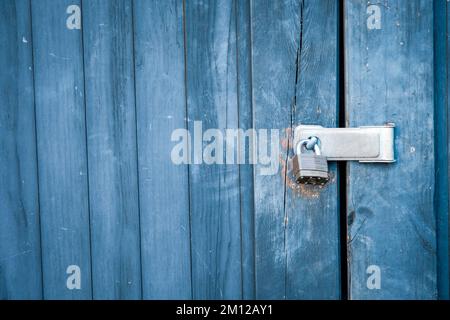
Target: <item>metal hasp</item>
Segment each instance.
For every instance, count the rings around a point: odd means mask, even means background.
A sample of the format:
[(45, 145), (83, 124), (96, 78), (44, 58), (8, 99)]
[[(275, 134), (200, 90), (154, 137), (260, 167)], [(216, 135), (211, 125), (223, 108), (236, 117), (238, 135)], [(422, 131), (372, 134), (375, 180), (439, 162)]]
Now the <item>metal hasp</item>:
[(394, 151), (394, 131), (395, 125), (391, 123), (381, 126), (365, 126), (354, 128), (325, 128), (321, 126), (311, 125), (300, 125), (295, 128), (294, 137), (294, 146), (303, 139), (307, 139), (313, 136), (318, 137), (323, 157), (326, 156), (328, 161), (350, 161), (388, 163), (395, 162)]

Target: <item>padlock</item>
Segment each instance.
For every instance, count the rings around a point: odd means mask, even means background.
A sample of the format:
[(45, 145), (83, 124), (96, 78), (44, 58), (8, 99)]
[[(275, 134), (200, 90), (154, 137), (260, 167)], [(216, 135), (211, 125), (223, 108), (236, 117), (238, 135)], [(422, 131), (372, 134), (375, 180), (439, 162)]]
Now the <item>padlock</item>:
[(306, 184), (319, 185), (323, 186), (329, 179), (327, 158), (321, 155), (320, 147), (317, 142), (314, 145), (314, 151), (308, 152), (306, 146), (311, 140), (303, 140), (298, 143), (296, 150), (296, 154), (293, 159), (293, 174), (297, 183), (302, 184)]

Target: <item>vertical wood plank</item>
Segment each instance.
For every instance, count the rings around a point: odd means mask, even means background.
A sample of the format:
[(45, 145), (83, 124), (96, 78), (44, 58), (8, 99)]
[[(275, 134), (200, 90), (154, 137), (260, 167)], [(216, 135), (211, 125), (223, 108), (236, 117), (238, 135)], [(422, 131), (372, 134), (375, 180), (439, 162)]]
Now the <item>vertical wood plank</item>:
[(447, 11), (448, 3), (446, 0), (438, 0), (434, 2), (434, 63), (435, 69), (434, 73), (435, 77), (434, 81), (435, 87), (435, 114), (434, 118), (435, 130), (435, 160), (436, 164), (435, 173), (436, 180), (435, 189), (435, 207), (437, 219), (437, 268), (438, 290), (439, 299), (449, 299), (449, 282), (450, 278), (449, 269), (449, 224), (448, 215), (449, 203), (448, 174), (449, 170), (448, 153), (449, 148), (448, 143), (448, 89), (448, 54), (447, 50), (449, 42), (448, 35), (448, 21), (450, 17)]
[[(299, 36), (300, 11), (299, 1), (294, 0), (276, 1), (263, 0), (265, 1), (252, 1), (252, 59), (253, 99), (254, 117), (253, 122), (255, 129), (272, 129), (283, 130), (291, 126), (291, 111), (296, 89), (296, 64)], [(255, 196), (256, 280), (256, 299), (282, 299), (286, 297), (286, 259), (285, 236), (285, 187), (282, 175), (278, 172), (274, 175), (262, 175), (260, 165), (256, 165), (254, 181)], [(287, 155), (283, 152), (280, 156), (284, 162)]]
[[(86, 144), (82, 36), (80, 29), (69, 29), (66, 23), (71, 14), (66, 13), (68, 7), (72, 5), (80, 6), (80, 2), (64, 0), (60, 1), (45, 0), (32, 2), (32, 22), (34, 44), (35, 86), (37, 138), (41, 219), (43, 273), (44, 283), (44, 299), (88, 299), (92, 297), (91, 288), (90, 240)], [(79, 266), (81, 273), (81, 289), (67, 289), (66, 282), (68, 277), (67, 268), (72, 265)], [(77, 11), (73, 6), (71, 12)]]
[[(440, 270), (438, 270), (442, 279), (440, 290), (441, 295), (439, 296), (443, 299), (450, 299), (450, 233), (449, 204), (447, 200), (441, 211), (439, 227), (440, 225), (440, 240), (442, 244), (440, 248), (440, 252), (441, 256), (440, 260)], [(450, 170), (450, 156), (448, 152), (450, 149), (450, 134), (448, 120), (449, 122), (450, 106), (450, 101), (449, 97), (450, 89), (450, 83), (449, 78), (450, 70), (449, 53), (450, 45), (450, 8), (447, 0), (446, 7), (446, 23), (445, 28), (446, 40), (446, 46), (445, 61), (447, 62), (446, 75), (446, 105), (444, 105), (447, 115), (446, 119), (447, 119), (446, 125), (443, 125), (443, 135), (444, 133), (443, 141), (447, 147), (447, 158), (445, 159), (447, 163), (447, 180), (439, 187), (447, 189), (447, 194), (445, 198), (448, 200), (450, 191), (448, 177)], [(447, 140), (445, 142), (445, 132)], [(438, 113), (435, 117), (439, 117)]]
[[(200, 159), (201, 163), (190, 166), (189, 178), (190, 184), (191, 233), (193, 299), (238, 299), (242, 297), (241, 252), (239, 169), (237, 165), (207, 164)], [(238, 124), (236, 47), (236, 5), (231, 1), (196, 1), (186, 1), (185, 15), (186, 31), (187, 105), (190, 131), (193, 142), (192, 158), (196, 158), (195, 151), (199, 146), (201, 152), (206, 144), (214, 139), (210, 137), (203, 141), (193, 121), (201, 121), (202, 130), (215, 129), (237, 128)]]
[[(286, 194), (286, 249), (287, 254), (286, 297), (290, 299), (338, 299), (341, 293), (340, 282), (339, 213), (336, 163), (329, 163), (331, 181), (323, 188), (308, 186), (287, 185)], [(300, 14), (299, 47), (297, 53), (297, 72), (295, 104), (291, 112), (294, 126), (300, 124), (317, 124), (326, 127), (338, 127), (337, 73), (338, 59), (338, 2), (334, 0), (306, 1), (300, 3)]]
[(83, 0), (83, 34), (85, 61), (86, 101), (90, 202), (93, 293), (93, 299), (137, 299), (141, 297), (141, 271), (137, 168), (136, 125), (134, 91), (134, 78), (132, 6), (131, 1), (115, 0)]
[(33, 74), (30, 4), (29, 0), (4, 0), (0, 6), (0, 39), (3, 44), (0, 49), (0, 158), (0, 299), (42, 299), (42, 279), (39, 214), (37, 171)]
[[(325, 126), (335, 126), (337, 122), (336, 80), (337, 58), (337, 3), (332, 1), (252, 1), (252, 29), (254, 126), (258, 129), (290, 129), (299, 124), (321, 124)], [(340, 290), (339, 283), (339, 239), (336, 176), (336, 166), (330, 165), (333, 180), (324, 188), (305, 186), (297, 187), (283, 167), (275, 175), (261, 175), (261, 164), (257, 165), (255, 176), (256, 262), (256, 296), (263, 299), (328, 298), (338, 298)], [(287, 166), (286, 139), (281, 154), (280, 167)], [(318, 43), (317, 37), (325, 38)]]
[(396, 125), (396, 163), (387, 165), (350, 163), (348, 169), (348, 242), (350, 299), (433, 299), (437, 298), (436, 277), (436, 219), (433, 202), (435, 179), (433, 103), (433, 7), (432, 1), (414, 0), (405, 2), (397, 0), (384, 3), (345, 1), (346, 89), (346, 108), (349, 126), (375, 125), (393, 121)]
[[(235, 1), (236, 9), (237, 58), (238, 108), (239, 112), (238, 119), (239, 123), (238, 127), (246, 131), (253, 128), (252, 89), (251, 66), (251, 27), (250, 0)], [(253, 165), (247, 162), (239, 166), (240, 203), (241, 217), (241, 224), (242, 288), (242, 299), (255, 299), (255, 241), (254, 218), (254, 196), (253, 173)], [(248, 144), (241, 143), (240, 147), (248, 153)]]
[(186, 127), (184, 71), (183, 22), (183, 5), (181, 0), (158, 1), (134, 0), (134, 29), (137, 116), (139, 167), (139, 185), (140, 193), (143, 299), (191, 299), (189, 202), (188, 169), (186, 165), (175, 165), (170, 158), (173, 145), (170, 141), (172, 132), (177, 129)]

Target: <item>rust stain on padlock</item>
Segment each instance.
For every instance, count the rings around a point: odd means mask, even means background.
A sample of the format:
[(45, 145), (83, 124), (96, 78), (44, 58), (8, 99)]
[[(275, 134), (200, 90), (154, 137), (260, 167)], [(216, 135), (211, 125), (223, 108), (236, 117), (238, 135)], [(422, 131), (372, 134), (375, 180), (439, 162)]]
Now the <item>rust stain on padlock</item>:
[(322, 190), (326, 189), (328, 184), (335, 182), (335, 174), (330, 172), (330, 179), (328, 183), (323, 186), (315, 185), (308, 185), (300, 184), (296, 183), (294, 176), (293, 178), (292, 169), (293, 168), (292, 161), (293, 157), (289, 157), (289, 152), (292, 148), (293, 142), (291, 133), (292, 131), (290, 127), (285, 130), (286, 134), (285, 137), (281, 139), (281, 147), (284, 152), (281, 154), (279, 159), (281, 167), (280, 173), (282, 178), (282, 180), (288, 190), (289, 189), (296, 196), (310, 198), (318, 198)]
[(330, 171), (330, 179), (328, 183), (322, 186), (320, 185), (312, 185), (300, 184), (296, 183), (295, 179), (292, 174), (292, 158), (288, 158), (287, 169), (286, 166), (286, 162), (284, 159), (283, 161), (281, 173), (283, 181), (288, 189), (295, 195), (300, 197), (313, 198), (318, 198), (321, 192), (327, 188), (329, 184), (335, 182), (335, 174)]

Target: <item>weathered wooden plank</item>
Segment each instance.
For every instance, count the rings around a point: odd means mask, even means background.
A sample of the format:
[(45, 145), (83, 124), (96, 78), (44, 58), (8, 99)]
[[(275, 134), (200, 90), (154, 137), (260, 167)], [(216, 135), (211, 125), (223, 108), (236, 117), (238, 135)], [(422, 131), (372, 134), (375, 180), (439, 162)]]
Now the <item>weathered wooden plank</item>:
[[(339, 299), (341, 291), (340, 284), (339, 212), (336, 163), (329, 163), (331, 181), (323, 188), (308, 186), (297, 186), (288, 182), (286, 194), (286, 249), (287, 254), (286, 281), (286, 297), (290, 299)], [(338, 63), (338, 1), (332, 0), (315, 1), (310, 0), (301, 2), (300, 15), (299, 47), (297, 53), (297, 77), (295, 105), (291, 111), (294, 126), (300, 124), (314, 124), (330, 127), (338, 127), (337, 69)]]
[[(438, 232), (439, 238), (439, 258), (438, 263), (439, 267), (438, 272), (440, 278), (439, 287), (440, 298), (450, 300), (450, 234), (449, 211), (449, 204), (448, 200), (450, 191), (449, 186), (449, 181), (450, 163), (449, 159), (450, 141), (450, 136), (448, 120), (448, 116), (450, 113), (450, 102), (449, 98), (450, 86), (449, 78), (450, 70), (449, 54), (450, 42), (449, 25), (450, 27), (450, 17), (449, 4), (447, 0), (446, 5), (446, 20), (444, 33), (446, 36), (446, 52), (442, 55), (447, 63), (445, 73), (446, 74), (445, 81), (446, 85), (445, 90), (446, 105), (443, 106), (447, 113), (442, 116), (436, 113), (435, 118), (440, 119), (447, 119), (446, 123), (441, 125), (441, 140), (439, 141), (438, 148), (446, 146), (443, 152), (447, 151), (447, 157), (439, 158), (440, 164), (443, 168), (447, 167), (441, 171), (437, 171), (437, 175), (442, 174), (445, 176), (440, 177), (440, 184), (435, 188), (444, 189), (444, 193), (439, 215), (439, 228)], [(445, 40), (443, 38), (439, 38), (437, 41)], [(440, 109), (440, 104), (435, 107)], [(443, 78), (438, 78), (438, 81)], [(440, 8), (435, 10), (440, 10)]]
[[(256, 128), (285, 130), (300, 123), (336, 126), (337, 122), (336, 80), (337, 60), (337, 4), (333, 1), (314, 2), (310, 1), (253, 1), (252, 26), (254, 124)], [(280, 159), (282, 169), (274, 175), (262, 175), (261, 169), (262, 165), (258, 164), (255, 176), (256, 254), (256, 294), (258, 298), (339, 298), (339, 240), (336, 177), (336, 166), (330, 166), (333, 179), (326, 188), (310, 187), (297, 187), (286, 172), (288, 139), (284, 139)], [(323, 40), (317, 42), (317, 36)]]
[(449, 222), (448, 218), (449, 202), (449, 195), (448, 174), (449, 170), (448, 153), (449, 148), (448, 143), (449, 139), (448, 134), (448, 93), (450, 88), (448, 81), (448, 52), (447, 50), (449, 42), (448, 33), (448, 21), (450, 21), (450, 16), (447, 9), (448, 3), (446, 0), (438, 0), (434, 2), (434, 41), (435, 47), (434, 54), (435, 64), (434, 78), (435, 90), (435, 141), (435, 150), (436, 164), (435, 175), (436, 179), (435, 190), (435, 207), (437, 219), (437, 267), (438, 293), (440, 299), (449, 299), (449, 281), (450, 277), (449, 270)]
[(448, 43), (447, 20), (447, 0), (438, 0), (433, 2), (434, 6), (434, 76), (435, 93), (434, 91), (435, 111), (434, 121), (435, 129), (435, 161), (436, 165), (435, 172), (435, 209), (437, 220), (437, 279), (438, 295), (440, 299), (448, 299), (449, 295), (449, 273), (448, 266), (449, 262), (448, 233), (448, 125), (448, 85), (447, 81), (448, 69), (447, 58), (448, 60), (447, 47)]
[(132, 3), (128, 0), (84, 0), (83, 5), (83, 35), (85, 67), (86, 102), (90, 206), (93, 299), (137, 299), (141, 297), (141, 272), (137, 166), (136, 125), (134, 91), (133, 28), (132, 17)]
[[(44, 299), (84, 299), (91, 298), (91, 278), (89, 218), (85, 116), (83, 66), (82, 45), (81, 24), (79, 20), (80, 2), (64, 0), (60, 1), (44, 0), (32, 2), (32, 18), (34, 63), (37, 140), (39, 177), (39, 194), (41, 214), (42, 252), (44, 291)], [(77, 290), (77, 266), (80, 271), (81, 286)], [(71, 275), (69, 288), (67, 281)]]
[(188, 175), (187, 165), (175, 165), (171, 159), (171, 152), (174, 145), (170, 141), (172, 133), (175, 129), (186, 128), (186, 117), (184, 71), (183, 28), (183, 5), (181, 0), (175, 0), (158, 2), (154, 1), (141, 0), (134, 2), (136, 92), (139, 166), (139, 177), (141, 224), (141, 242), (143, 281), (143, 299), (191, 299), (189, 202)]
[(6, 0), (0, 6), (0, 40), (2, 44), (0, 51), (0, 180), (0, 299), (42, 299), (42, 282), (37, 171), (36, 150), (33, 74), (30, 4), (29, 0)]
[[(194, 164), (190, 168), (189, 176), (190, 188), (192, 270), (193, 299), (238, 299), (242, 297), (241, 254), (239, 169), (237, 165), (218, 164), (224, 162), (226, 157), (220, 133), (206, 130), (213, 129), (237, 128), (238, 123), (236, 48), (236, 5), (231, 1), (187, 1), (185, 10), (186, 36), (186, 66), (188, 125), (194, 143), (192, 155)], [(218, 143), (215, 153), (216, 159), (203, 159), (201, 154), (205, 146), (214, 141)], [(204, 141), (200, 131), (206, 132)]]
[(435, 184), (433, 102), (433, 2), (420, 0), (402, 1), (397, 0), (375, 4), (355, 1), (345, 1), (346, 91), (346, 108), (348, 126), (375, 125), (393, 121), (396, 125), (396, 163), (387, 165), (350, 163), (348, 170), (348, 246), (350, 291), (348, 296), (352, 299), (433, 299), (437, 297), (436, 278), (436, 220), (433, 203)]
[[(291, 126), (291, 111), (296, 90), (296, 64), (299, 36), (300, 10), (299, 1), (252, 1), (252, 57), (253, 101), (254, 117), (253, 122), (255, 129), (268, 129), (283, 130)], [(256, 298), (261, 299), (284, 299), (286, 295), (285, 201), (285, 187), (282, 175), (278, 172), (279, 166), (274, 167), (275, 174), (262, 175), (261, 168), (265, 166), (257, 164), (255, 170), (254, 184), (255, 196), (256, 280)], [(282, 162), (286, 162), (286, 153), (282, 152), (280, 156)]]
[[(291, 127), (291, 114), (296, 92), (296, 71), (297, 51), (299, 47), (300, 6), (298, 1), (294, 0), (278, 1), (252, 1), (252, 62), (254, 125), (255, 129), (268, 129), (283, 130)], [(264, 165), (258, 164), (255, 169), (254, 185), (255, 191), (256, 283), (256, 298), (261, 299), (281, 299), (286, 298), (286, 260), (287, 256), (285, 242), (286, 227), (285, 204), (285, 187), (283, 174), (279, 172), (279, 166), (274, 166), (274, 172), (264, 175), (261, 169)], [(287, 155), (282, 149), (280, 162), (285, 163)], [(274, 146), (279, 146), (276, 140)]]
[[(255, 299), (255, 256), (254, 203), (253, 165), (247, 161), (239, 167), (240, 202), (241, 220), (242, 286), (242, 299)], [(238, 127), (246, 131), (253, 128), (252, 92), (251, 63), (251, 27), (250, 0), (235, 1), (236, 6), (237, 40), (237, 71), (238, 93), (239, 123)], [(241, 141), (241, 148), (248, 151), (248, 144), (244, 145)]]

